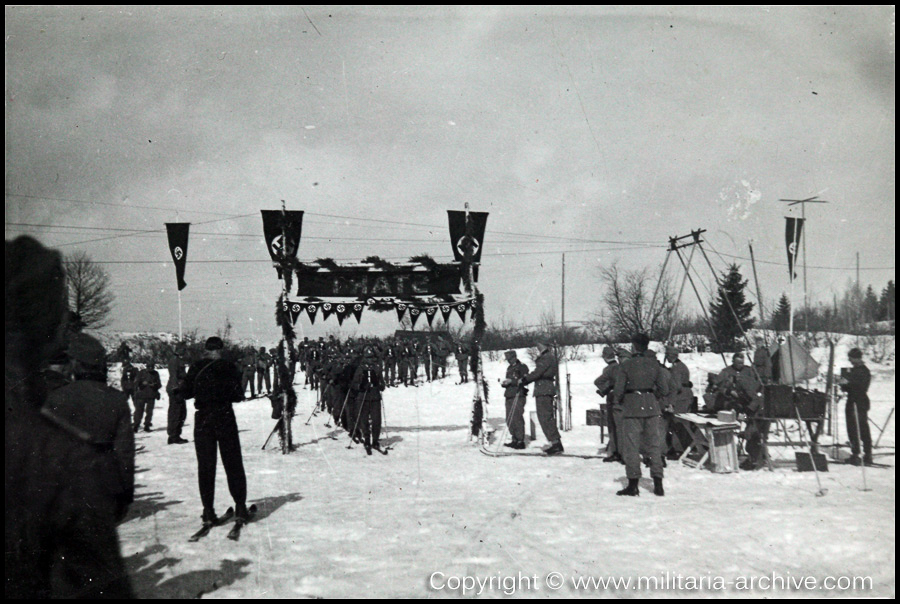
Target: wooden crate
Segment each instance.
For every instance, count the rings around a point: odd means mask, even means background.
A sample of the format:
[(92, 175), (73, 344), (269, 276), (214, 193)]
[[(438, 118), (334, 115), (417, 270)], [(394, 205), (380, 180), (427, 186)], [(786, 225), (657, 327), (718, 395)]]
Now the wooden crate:
[(605, 412), (602, 408), (600, 409), (586, 409), (586, 426), (606, 426), (606, 421)]
[(736, 439), (736, 431), (733, 429), (710, 429), (710, 437), (709, 459), (711, 471), (715, 473), (726, 473), (737, 472), (739, 469), (739, 464)]

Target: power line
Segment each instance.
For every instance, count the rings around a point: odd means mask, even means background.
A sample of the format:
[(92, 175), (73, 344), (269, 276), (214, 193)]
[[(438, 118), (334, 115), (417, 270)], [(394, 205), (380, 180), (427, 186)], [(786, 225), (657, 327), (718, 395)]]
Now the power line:
[(42, 196), (21, 194), (5, 192), (5, 196), (12, 197), (69, 203), (109, 206), (122, 209), (147, 209), (179, 213), (208, 214), (208, 215), (229, 216), (229, 214), (224, 213), (184, 209), (165, 207), (141, 205), (119, 204), (104, 202)]

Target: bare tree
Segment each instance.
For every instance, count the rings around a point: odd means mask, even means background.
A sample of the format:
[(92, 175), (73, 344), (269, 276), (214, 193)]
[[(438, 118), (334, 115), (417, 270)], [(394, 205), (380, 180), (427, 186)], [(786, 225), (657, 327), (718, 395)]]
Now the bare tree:
[(78, 315), (83, 326), (88, 328), (99, 329), (108, 325), (114, 296), (110, 289), (110, 279), (108, 274), (84, 252), (78, 251), (67, 257), (65, 262), (67, 283), (70, 310)]
[(605, 313), (600, 312), (604, 322), (603, 327), (611, 330), (613, 334), (621, 338), (639, 332), (647, 333), (651, 338), (660, 340), (667, 337), (669, 328), (676, 319), (676, 296), (670, 278), (664, 277), (660, 282), (659, 275), (646, 268), (635, 270), (621, 270), (615, 263), (601, 270), (600, 274), (604, 289), (603, 298)]

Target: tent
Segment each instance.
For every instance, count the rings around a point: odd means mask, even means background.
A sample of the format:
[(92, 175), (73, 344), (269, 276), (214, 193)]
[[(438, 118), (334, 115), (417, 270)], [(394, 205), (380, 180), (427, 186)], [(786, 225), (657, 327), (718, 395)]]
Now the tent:
[(818, 375), (819, 365), (810, 354), (793, 334), (788, 334), (783, 342), (775, 342), (769, 349), (769, 353), (772, 359), (773, 371), (773, 384), (792, 385), (806, 380), (815, 379)]

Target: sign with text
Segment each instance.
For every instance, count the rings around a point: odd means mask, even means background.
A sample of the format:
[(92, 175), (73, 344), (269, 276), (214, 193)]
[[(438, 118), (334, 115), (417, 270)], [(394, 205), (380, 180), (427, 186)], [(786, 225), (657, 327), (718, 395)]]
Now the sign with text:
[(457, 264), (440, 264), (432, 268), (426, 269), (417, 265), (399, 266), (394, 269), (386, 270), (369, 266), (349, 267), (342, 267), (338, 270), (316, 269), (297, 269), (296, 274), (298, 283), (296, 292), (298, 296), (319, 297), (339, 297), (430, 296), (456, 294), (460, 294), (461, 267)]

